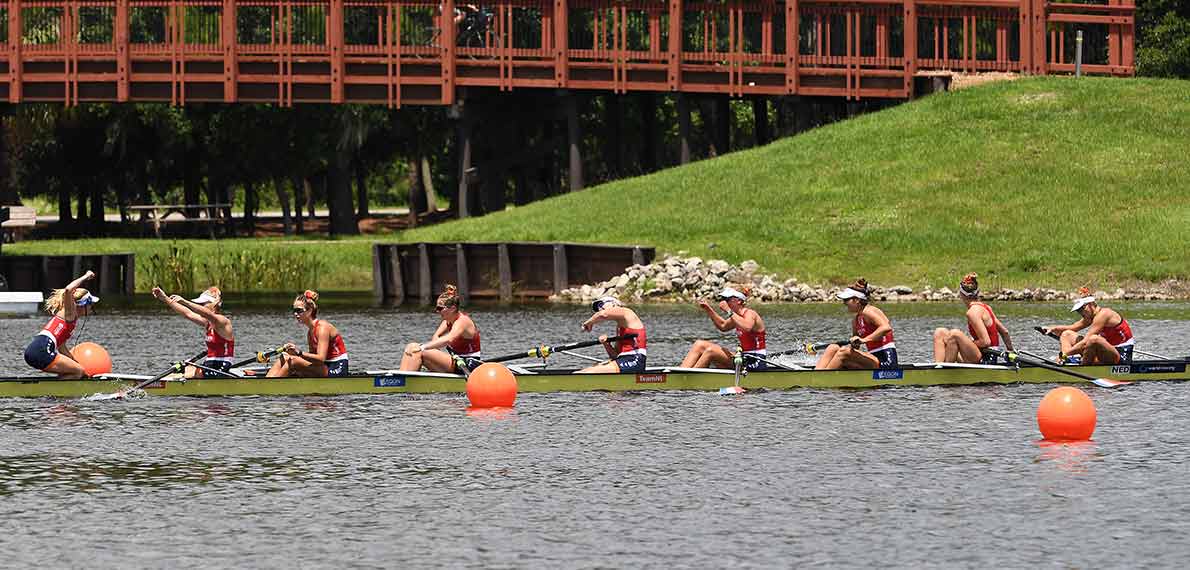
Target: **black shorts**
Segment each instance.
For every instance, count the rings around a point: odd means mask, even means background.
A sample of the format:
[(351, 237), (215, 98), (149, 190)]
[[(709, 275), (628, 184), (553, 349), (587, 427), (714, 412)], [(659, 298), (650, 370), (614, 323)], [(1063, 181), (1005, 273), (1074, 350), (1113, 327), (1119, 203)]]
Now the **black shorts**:
[(1133, 345), (1129, 345), (1127, 346), (1115, 347), (1120, 356), (1120, 360), (1119, 363), (1131, 363), (1133, 360)]
[(618, 356), (614, 359), (618, 366), (621, 373), (644, 373), (646, 368), (646, 355), (637, 353), (635, 354), (627, 354)]
[(52, 339), (45, 335), (37, 334), (30, 342), (27, 346), (24, 353), (24, 359), (28, 365), (40, 371), (45, 371), (52, 364), (59, 354), (55, 343)]
[(878, 359), (880, 369), (890, 369), (898, 367), (898, 358), (896, 348), (893, 347), (869, 353)]
[(994, 365), (999, 364), (1001, 354), (1000, 352), (984, 351), (981, 358), (979, 364), (988, 365)]
[(342, 359), (325, 363), (327, 370), (327, 376), (332, 378), (337, 377), (344, 377), (349, 375), (349, 367), (347, 358)]
[(750, 372), (754, 372), (767, 370), (769, 364), (763, 360), (768, 355), (753, 355), (746, 353), (743, 356), (743, 368)]
[(464, 365), (467, 370), (475, 370), (476, 368), (484, 363), (479, 357), (457, 356), (452, 353), (452, 371), (461, 374), (465, 372), (459, 368), (458, 362), (454, 359), (461, 359)]
[(232, 363), (230, 361), (222, 360), (214, 360), (207, 358), (201, 362), (202, 366), (222, 372), (228, 372), (231, 368)]

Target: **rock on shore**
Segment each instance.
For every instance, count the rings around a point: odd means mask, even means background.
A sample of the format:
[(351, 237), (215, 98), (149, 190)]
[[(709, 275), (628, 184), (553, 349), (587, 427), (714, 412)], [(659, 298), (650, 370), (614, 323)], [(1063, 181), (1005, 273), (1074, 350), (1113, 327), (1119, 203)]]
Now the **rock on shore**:
[[(751, 300), (766, 302), (835, 302), (835, 295), (843, 288), (838, 286), (827, 287), (802, 283), (795, 278), (782, 278), (776, 275), (761, 273), (759, 264), (751, 259), (734, 266), (723, 260), (704, 261), (700, 258), (668, 255), (661, 260), (647, 265), (631, 265), (622, 274), (600, 283), (566, 289), (550, 299), (557, 302), (589, 303), (602, 296), (610, 295), (628, 302), (654, 301), (659, 302), (686, 302), (699, 299), (712, 299), (726, 286), (752, 286)], [(915, 290), (907, 286), (874, 287), (873, 300), (880, 302), (948, 301), (958, 299), (957, 291), (948, 288)], [(1077, 298), (1077, 293), (1047, 288), (986, 290), (981, 297), (988, 300), (1035, 301), (1059, 301)], [(1096, 291), (1092, 294), (1098, 299), (1107, 300), (1125, 299), (1168, 300), (1175, 297), (1161, 291), (1128, 291), (1118, 288), (1113, 291)]]

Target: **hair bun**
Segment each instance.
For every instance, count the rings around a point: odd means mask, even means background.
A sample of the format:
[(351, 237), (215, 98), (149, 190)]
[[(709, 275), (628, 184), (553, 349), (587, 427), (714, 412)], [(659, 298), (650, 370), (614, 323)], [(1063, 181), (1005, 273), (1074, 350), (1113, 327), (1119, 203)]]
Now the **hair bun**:
[(867, 294), (869, 291), (869, 287), (868, 283), (864, 277), (860, 277), (852, 284), (851, 288), (857, 291)]
[(317, 302), (319, 298), (319, 294), (315, 291), (311, 290), (304, 290), (303, 296), (307, 299), (312, 302)]
[(1089, 288), (1084, 286), (1085, 287), (1080, 287), (1078, 290), (1078, 294), (1083, 297), (1091, 296), (1091, 292)]
[(444, 290), (443, 295), (455, 295), (457, 292), (457, 287), (452, 284), (446, 284)]

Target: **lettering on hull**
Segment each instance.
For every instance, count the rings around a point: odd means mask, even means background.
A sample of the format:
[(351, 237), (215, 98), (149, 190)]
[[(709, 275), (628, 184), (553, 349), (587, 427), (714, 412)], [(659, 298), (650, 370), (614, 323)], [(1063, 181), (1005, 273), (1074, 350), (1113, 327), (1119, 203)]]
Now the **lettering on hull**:
[(878, 369), (873, 371), (872, 376), (873, 380), (899, 380), (904, 378), (904, 371), (899, 369), (894, 370), (888, 369)]
[(378, 376), (374, 377), (374, 387), (379, 388), (389, 388), (406, 387), (406, 376), (402, 375), (386, 375), (384, 376)]
[(1122, 365), (1114, 366), (1110, 369), (1112, 374), (1143, 374), (1166, 373), (1182, 373), (1186, 372), (1186, 363), (1140, 363), (1142, 364)]
[(636, 384), (665, 384), (667, 380), (667, 374), (636, 374)]

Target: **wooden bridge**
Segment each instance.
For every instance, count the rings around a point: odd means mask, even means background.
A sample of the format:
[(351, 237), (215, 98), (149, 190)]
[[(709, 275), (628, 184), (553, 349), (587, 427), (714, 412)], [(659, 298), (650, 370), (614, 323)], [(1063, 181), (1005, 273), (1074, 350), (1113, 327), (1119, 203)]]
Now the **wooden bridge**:
[(0, 59), (7, 81), (0, 81), (0, 94), (10, 102), (158, 101), (181, 105), (191, 102), (344, 103), (450, 105), (461, 88), (590, 90), (608, 92), (706, 93), (737, 97), (794, 95), (863, 98), (905, 98), (913, 96), (915, 76), (933, 71), (997, 71), (1041, 74), (1074, 72), (1075, 29), (1086, 37), (1082, 69), (1086, 74), (1133, 75), (1134, 6), (1131, 0), (1102, 0), (1098, 3), (1054, 3), (1041, 0), (503, 0), (499, 1), (309, 0), (10, 0), (0, 6), (8, 40)]

